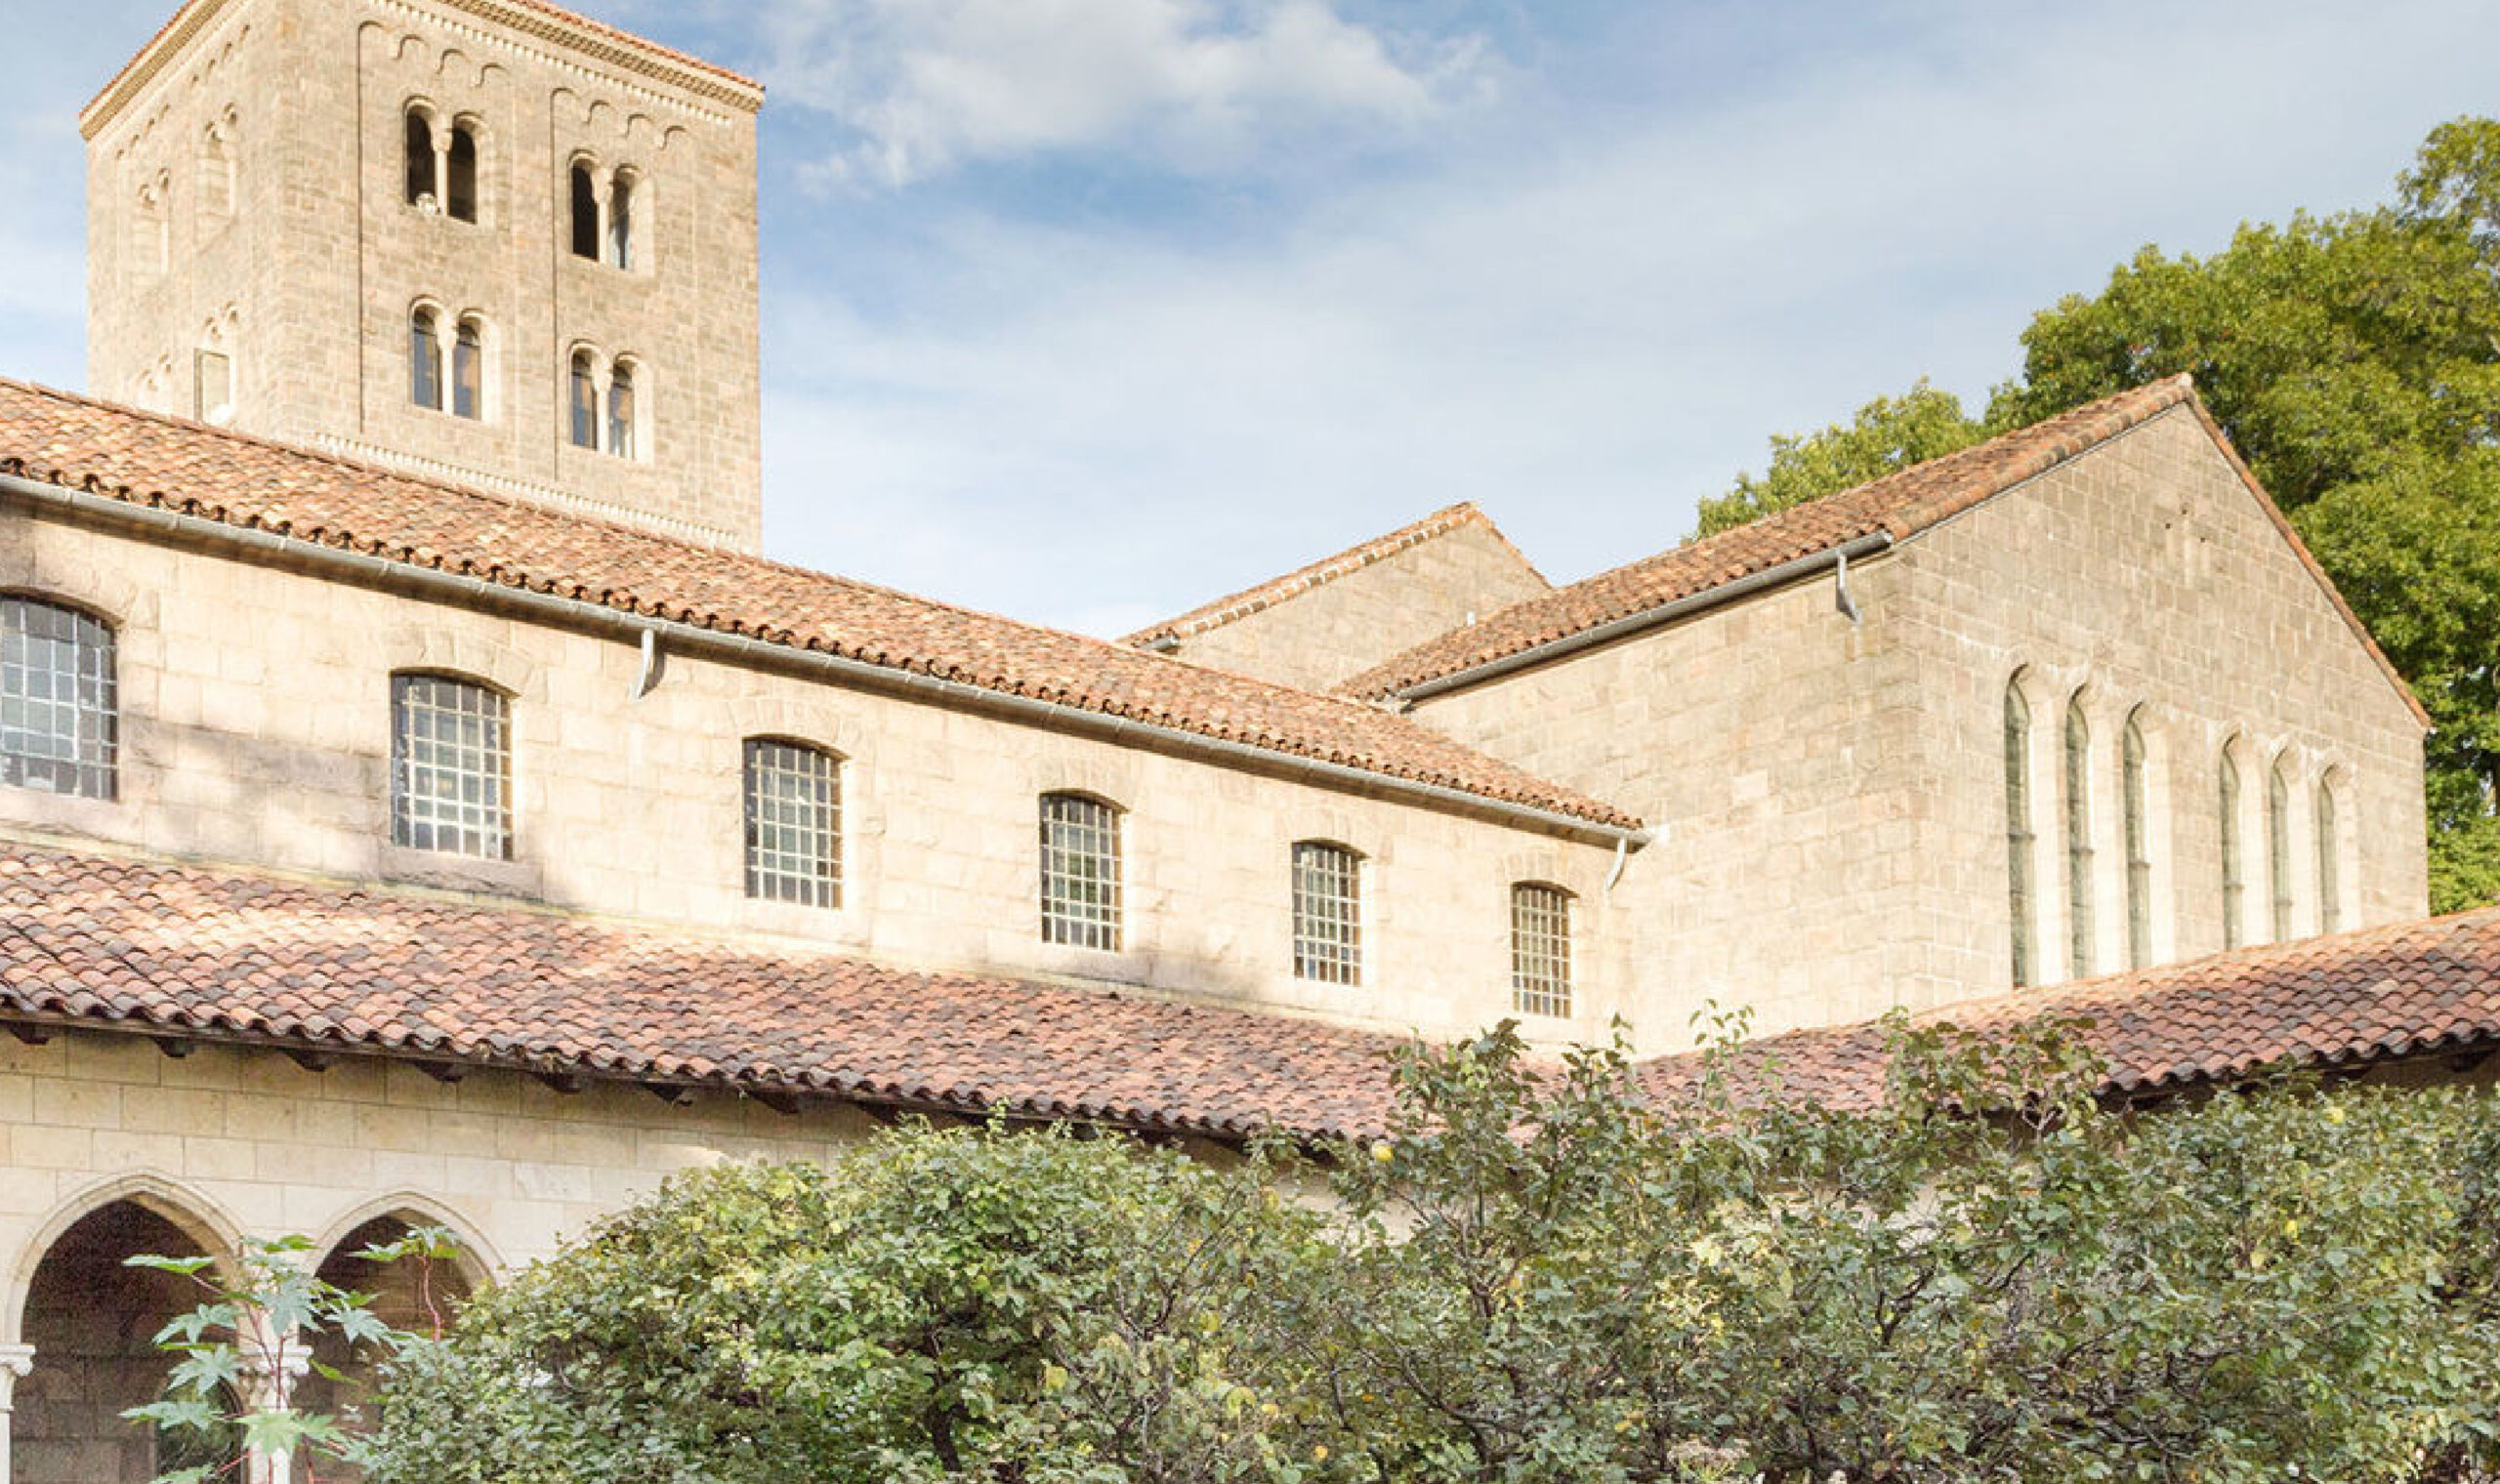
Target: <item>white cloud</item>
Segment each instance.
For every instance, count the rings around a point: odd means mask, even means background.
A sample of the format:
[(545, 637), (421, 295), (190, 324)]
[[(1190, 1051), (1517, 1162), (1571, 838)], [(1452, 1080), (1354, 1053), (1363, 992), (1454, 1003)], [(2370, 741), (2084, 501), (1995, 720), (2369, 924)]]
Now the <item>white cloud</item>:
[(766, 12), (776, 97), (832, 114), (854, 138), (825, 166), (838, 173), (899, 185), (964, 161), (1014, 158), (1054, 150), (1106, 146), (1184, 166), (1237, 161), (1259, 142), (1349, 124), (1408, 132), (1489, 76), (1481, 45), (1469, 39), (1425, 41), (1355, 25), (1322, 0), (802, 0)]

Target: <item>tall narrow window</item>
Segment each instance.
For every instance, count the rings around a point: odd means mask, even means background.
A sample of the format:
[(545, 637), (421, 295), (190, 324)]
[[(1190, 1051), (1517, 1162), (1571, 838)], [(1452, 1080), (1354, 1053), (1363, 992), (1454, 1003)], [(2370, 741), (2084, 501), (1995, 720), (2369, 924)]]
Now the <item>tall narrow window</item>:
[(438, 187), (437, 180), (437, 163), (432, 121), (423, 113), (412, 108), (405, 116), (404, 135), (404, 198), (407, 204), (417, 206), (438, 203)]
[(574, 446), (589, 449), (598, 448), (599, 427), (598, 391), (594, 359), (588, 350), (576, 351), (571, 360), (568, 379), (569, 424), (569, 439)]
[(630, 172), (620, 171), (612, 178), (610, 186), (607, 263), (616, 268), (629, 270), (635, 267), (634, 247), (638, 191), (636, 179)]
[(2272, 941), (2289, 941), (2293, 935), (2294, 891), (2290, 833), (2290, 792), (2280, 760), (2270, 771), (2267, 811)]
[(441, 411), (443, 404), (443, 368), (438, 317), (435, 310), (421, 307), (412, 312), (410, 322), (410, 386), (412, 402), (419, 407)]
[(414, 674), (393, 677), (393, 837), (396, 844), (412, 848), (490, 859), (509, 859), (511, 843), (509, 728), (506, 698), (482, 685), (447, 677)]
[(482, 420), (484, 407), (484, 345), (482, 329), (475, 318), (465, 318), (459, 323), (453, 348), (451, 389), (452, 411), (462, 419)]
[(202, 350), (194, 354), (194, 419), (220, 427), (231, 421), (233, 413), (232, 370), (230, 358), (224, 352)]
[(2079, 695), (2069, 702), (2064, 722), (2064, 785), (2071, 974), (2079, 979), (2093, 973), (2095, 926), (2094, 913), (2090, 735)]
[(2122, 737), (2122, 773), (2129, 961), (2131, 969), (2145, 969), (2152, 963), (2152, 870), (2149, 855), (2148, 788), (2146, 748), (2139, 717), (2129, 716)]
[(2320, 930), (2330, 934), (2343, 928), (2340, 876), (2340, 839), (2332, 780), (2322, 778), (2317, 787), (2315, 804), (2319, 922)]
[(479, 144), (475, 127), (467, 122), (453, 125), (446, 157), (445, 211), (454, 219), (475, 224), (479, 218)]
[(638, 457), (638, 433), (637, 373), (632, 363), (620, 362), (612, 370), (607, 400), (607, 450), (617, 456), (630, 459)]
[(133, 261), (138, 273), (151, 276), (166, 271), (170, 261), (169, 182), (161, 179), (142, 187), (138, 199), (138, 209), (132, 220), (132, 241)]
[(2031, 811), (2028, 763), (2031, 716), (2018, 681), (2009, 683), (2005, 697), (2003, 735), (2008, 842), (2010, 930), (2013, 986), (2020, 988), (2031, 983), (2033, 905), (2033, 855), (2035, 839)]
[(1041, 934), (1045, 942), (1104, 950), (1118, 950), (1121, 939), (1121, 863), (1118, 809), (1104, 802), (1081, 795), (1053, 793), (1042, 798), (1040, 820)]
[(0, 785), (90, 799), (112, 800), (117, 792), (117, 701), (114, 635), (104, 623), (77, 610), (26, 598), (0, 597)]
[(1291, 875), (1294, 969), (1297, 977), (1326, 983), (1354, 985), (1361, 982), (1360, 857), (1342, 845), (1307, 841), (1291, 846)]
[(601, 236), (596, 183), (592, 168), (587, 162), (576, 162), (570, 170), (569, 196), (571, 252), (577, 257), (596, 261), (600, 255)]
[(1519, 1013), (1566, 1018), (1572, 1013), (1572, 940), (1570, 920), (1571, 894), (1558, 886), (1541, 883), (1514, 884), (1511, 895), (1511, 927), (1514, 1007)]
[(746, 895), (826, 909), (840, 906), (840, 801), (838, 764), (830, 755), (803, 744), (758, 738), (744, 743)]
[(2221, 755), (2218, 781), (2222, 880), (2222, 901), (2225, 948), (2229, 949), (2243, 945), (2245, 929), (2245, 886), (2241, 840), (2241, 779), (2235, 760), (2228, 743)]
[(233, 145), (233, 117), (230, 113), (225, 120), (209, 126), (203, 137), (198, 173), (198, 210), (205, 225), (212, 227), (221, 224), (233, 213), (236, 181)]

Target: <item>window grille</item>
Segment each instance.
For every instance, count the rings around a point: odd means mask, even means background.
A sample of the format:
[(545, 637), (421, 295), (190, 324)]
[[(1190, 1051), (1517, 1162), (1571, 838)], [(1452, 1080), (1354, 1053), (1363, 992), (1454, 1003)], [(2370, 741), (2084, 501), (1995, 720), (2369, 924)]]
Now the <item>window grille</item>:
[(2092, 806), (2090, 784), (2090, 732), (2078, 696), (2068, 704), (2064, 728), (2066, 833), (2071, 975), (2079, 979), (2093, 973), (2095, 926), (2093, 882)]
[(2268, 796), (2268, 836), (2272, 941), (2287, 941), (2293, 937), (2294, 892), (2290, 834), (2288, 783), (2279, 761), (2270, 773)]
[(1040, 825), (1041, 868), (1041, 928), (1044, 942), (1117, 951), (1121, 938), (1121, 903), (1119, 809), (1099, 800), (1072, 794), (1052, 794), (1042, 800)]
[(1351, 985), (1359, 984), (1361, 964), (1360, 857), (1343, 846), (1315, 842), (1294, 844), (1291, 854), (1294, 969), (1298, 978), (1326, 983)]
[(2330, 780), (2321, 779), (2316, 792), (2317, 861), (2320, 931), (2330, 933), (2340, 931), (2343, 928), (2340, 878), (2340, 839), (2335, 800)]
[(0, 598), (0, 784), (62, 795), (112, 801), (117, 795), (117, 706), (114, 637), (107, 625), (79, 611), (26, 598)]
[(1542, 884), (1518, 884), (1512, 889), (1511, 913), (1514, 1006), (1520, 1013), (1565, 1018), (1572, 1013), (1570, 894), (1558, 886)]
[(840, 848), (841, 809), (837, 762), (828, 754), (797, 743), (749, 739), (744, 748), (746, 895), (826, 909), (840, 906)]
[(509, 859), (511, 844), (509, 724), (505, 698), (480, 685), (444, 677), (405, 674), (393, 680), (393, 827), (395, 844), (413, 848), (491, 859)]
[(2151, 929), (2152, 895), (2147, 810), (2147, 761), (2146, 743), (2138, 718), (2129, 717), (2122, 738), (2122, 804), (2124, 819), (2129, 964), (2133, 969), (2148, 968), (2152, 960)]
[(2240, 831), (2241, 782), (2237, 766), (2227, 744), (2220, 760), (2219, 776), (2220, 830), (2225, 948), (2238, 948), (2244, 941), (2244, 910), (2245, 888)]
[(2019, 683), (2011, 683), (2006, 691), (2003, 741), (2008, 827), (2010, 932), (2013, 986), (2020, 988), (2031, 983), (2033, 906), (2033, 853), (2035, 845), (2028, 774), (2030, 715)]

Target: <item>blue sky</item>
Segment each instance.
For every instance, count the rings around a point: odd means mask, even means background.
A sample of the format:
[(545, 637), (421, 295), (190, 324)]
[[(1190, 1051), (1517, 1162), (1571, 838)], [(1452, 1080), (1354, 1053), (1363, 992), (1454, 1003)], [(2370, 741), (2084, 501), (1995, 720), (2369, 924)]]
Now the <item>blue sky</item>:
[[(1693, 501), (1761, 462), (1768, 433), (1827, 423), (1924, 375), (1975, 401), (2015, 370), (2028, 314), (2064, 293), (2094, 290), (2140, 244), (2210, 251), (2241, 221), (2373, 203), (2436, 121), (2500, 109), (2500, 12), (2486, 0), (1813, 3), (1791, 0), (586, 0), (586, 12), (761, 76), (770, 87), (763, 173), (769, 549), (778, 556), (1019, 616), (1112, 635), (1466, 498), (1479, 502), (1553, 577), (1567, 580), (1666, 547), (1690, 529)], [(162, 21), (175, 0), (9, 0), (15, 56), (0, 141), (0, 373), (82, 385), (80, 103)]]

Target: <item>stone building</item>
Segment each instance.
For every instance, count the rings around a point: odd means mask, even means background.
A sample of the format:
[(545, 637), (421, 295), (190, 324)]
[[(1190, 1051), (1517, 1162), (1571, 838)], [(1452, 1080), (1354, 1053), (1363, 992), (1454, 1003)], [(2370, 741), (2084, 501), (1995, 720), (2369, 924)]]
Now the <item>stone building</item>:
[(1112, 644), (772, 563), (760, 556), (753, 83), (530, 0), (191, 0), (89, 108), (93, 397), (0, 380), (0, 1458), (32, 1484), (146, 1478), (165, 1458), (117, 1415), (152, 1386), (146, 1339), (181, 1295), (119, 1264), (140, 1251), (229, 1257), (250, 1238), (302, 1232), (329, 1270), (409, 1302), (406, 1273), (359, 1272), (349, 1254), (410, 1223), (450, 1226), (468, 1254), (453, 1287), (488, 1281), (676, 1171), (729, 1158), (818, 1156), (901, 1114), (1083, 1121), (1214, 1152), (1267, 1127), (1317, 1137), (1380, 1127), (1385, 1050), (1515, 1017), (1547, 1047), (1627, 1031), (1665, 1090), (1706, 1006), (1745, 1010), (1835, 1097), (1881, 1084), (1873, 1016), (1897, 1007), (1992, 1025), (2063, 1006), (2094, 1015), (2116, 1097), (2155, 1096), (2292, 1057), (2393, 1078), (2453, 1074), (2500, 1039), (2500, 916), (2425, 924), (2420, 712), (2183, 381), (2145, 388), (1801, 510), (1557, 589), (1477, 510), (1461, 506)]

